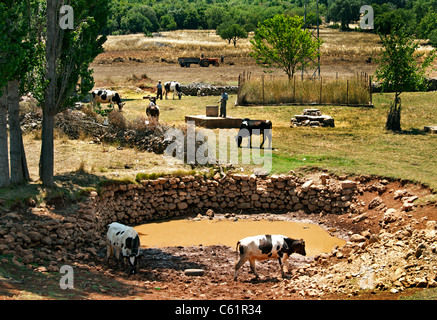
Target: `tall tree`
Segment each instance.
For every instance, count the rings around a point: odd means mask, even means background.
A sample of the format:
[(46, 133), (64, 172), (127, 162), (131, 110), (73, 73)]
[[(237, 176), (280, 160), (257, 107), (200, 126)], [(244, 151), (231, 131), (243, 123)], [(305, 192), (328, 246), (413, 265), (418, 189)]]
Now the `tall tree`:
[(328, 10), (327, 17), (327, 21), (335, 21), (341, 23), (341, 29), (345, 30), (349, 29), (349, 23), (359, 20), (360, 16), (360, 8), (364, 1), (358, 0), (334, 0)]
[(248, 34), (246, 30), (241, 26), (235, 23), (230, 22), (230, 23), (226, 22), (220, 25), (219, 25), (216, 31), (216, 32), (222, 39), (227, 40), (229, 45), (232, 41), (235, 48), (238, 40), (243, 38), (247, 38)]
[(8, 143), (7, 122), (7, 92), (5, 87), (1, 93), (0, 91), (0, 153), (0, 188), (8, 186), (10, 182), (9, 171)]
[(283, 15), (277, 15), (273, 18), (265, 21), (259, 25), (255, 32), (255, 37), (251, 40), (252, 46), (252, 51), (251, 55), (255, 58), (257, 63), (265, 67), (276, 67), (282, 69), (288, 76), (290, 80), (293, 77), (297, 67), (301, 63), (304, 67), (310, 60), (315, 59), (318, 55), (318, 49), (323, 42), (311, 36), (311, 31), (302, 29), (304, 23), (302, 17), (296, 16), (292, 17)]
[[(46, 17), (45, 57), (46, 68), (44, 78), (44, 100), (42, 106), (43, 111), (42, 132), (42, 144), (39, 168), (40, 178), (45, 186), (54, 186), (54, 140), (53, 135), (55, 115), (81, 99), (92, 89), (93, 85), (92, 71), (89, 66), (96, 56), (103, 51), (102, 45), (106, 40), (106, 36), (99, 36), (106, 23), (108, 13), (107, 0), (88, 1), (84, 0), (61, 1), (56, 0), (47, 0)], [(74, 10), (74, 20), (73, 29), (65, 28), (60, 28), (60, 7), (65, 4), (69, 4)]]
[[(424, 53), (416, 53), (419, 44), (413, 37), (408, 35), (400, 29), (388, 35), (380, 35), (382, 42), (382, 50), (378, 68), (376, 72), (377, 79), (381, 82), (382, 91), (395, 92), (395, 97), (390, 109), (386, 124), (386, 130), (401, 131), (401, 100), (400, 96), (404, 91), (425, 90), (427, 86), (426, 77), (427, 79), (427, 70), (431, 65), (436, 56), (436, 49), (424, 57)], [(422, 62), (418, 61), (423, 58)]]
[(8, 150), (7, 146), (6, 115), (6, 111), (9, 111), (10, 165), (11, 183), (16, 184), (26, 182), (29, 178), (21, 131), (19, 115), (19, 100), (20, 96), (19, 81), (24, 78), (26, 73), (33, 66), (33, 47), (35, 38), (31, 32), (31, 19), (33, 12), (37, 5), (38, 0), (27, 0), (23, 1), (7, 0), (0, 3), (0, 20), (2, 23), (0, 26), (0, 32), (3, 36), (0, 45), (0, 50), (1, 54), (0, 61), (1, 66), (0, 73), (0, 95), (3, 91), (5, 95), (2, 100), (1, 116), (0, 125), (1, 162), (0, 168), (1, 172), (0, 186), (5, 186), (8, 184), (9, 172), (6, 165), (8, 160), (7, 154)]

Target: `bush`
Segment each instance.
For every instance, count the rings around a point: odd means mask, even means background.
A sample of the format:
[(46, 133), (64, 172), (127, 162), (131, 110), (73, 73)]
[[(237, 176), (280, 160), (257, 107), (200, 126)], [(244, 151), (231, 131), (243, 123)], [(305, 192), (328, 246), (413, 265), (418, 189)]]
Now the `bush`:
[(437, 48), (437, 29), (436, 29), (432, 31), (431, 31), (428, 36), (429, 40), (429, 42), (432, 46)]

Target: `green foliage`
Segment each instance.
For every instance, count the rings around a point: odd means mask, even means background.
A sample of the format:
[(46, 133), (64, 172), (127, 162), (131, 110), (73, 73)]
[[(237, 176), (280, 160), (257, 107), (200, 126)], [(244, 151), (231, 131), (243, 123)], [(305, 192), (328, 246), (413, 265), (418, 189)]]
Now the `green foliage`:
[(428, 36), (429, 37), (429, 41), (432, 46), (436, 48), (437, 48), (437, 29), (436, 29), (432, 31), (431, 31)]
[(360, 14), (360, 8), (364, 3), (360, 0), (335, 0), (331, 5), (328, 10), (327, 15), (327, 21), (341, 22), (341, 29), (345, 30), (349, 29), (349, 23), (359, 20)]
[(0, 88), (3, 88), (8, 81), (18, 79), (23, 80), (27, 72), (33, 68), (38, 63), (36, 57), (38, 48), (36, 43), (38, 32), (34, 32), (33, 29), (35, 20), (32, 20), (32, 17), (38, 9), (38, 0), (28, 0), (24, 1), (8, 0), (0, 2), (0, 33), (2, 36), (0, 43)]
[(113, 107), (102, 108), (101, 104), (99, 102), (94, 109), (94, 113), (95, 112), (100, 115), (104, 117), (108, 116), (114, 109)]
[(273, 18), (265, 21), (259, 25), (255, 32), (255, 36), (251, 42), (253, 46), (251, 55), (255, 58), (257, 63), (265, 67), (274, 67), (282, 69), (288, 76), (291, 80), (296, 70), (298, 64), (305, 66), (310, 59), (315, 59), (318, 55), (318, 49), (322, 43), (320, 39), (318, 40), (314, 38), (309, 30), (303, 30), (303, 18), (296, 16), (292, 17), (283, 15), (277, 15)]
[(414, 33), (416, 26), (416, 19), (414, 14), (412, 11), (403, 9), (397, 9), (384, 12), (380, 14), (375, 15), (375, 19), (374, 26), (375, 24), (375, 29), (378, 33), (386, 35), (401, 29), (408, 34)]
[(241, 26), (235, 23), (229, 22), (225, 22), (218, 26), (217, 30), (217, 34), (223, 39), (228, 41), (229, 45), (232, 40), (235, 48), (236, 46), (236, 42), (240, 39), (249, 37), (248, 36), (248, 34), (246, 30)]
[(424, 53), (415, 53), (419, 46), (418, 42), (411, 36), (400, 30), (387, 35), (380, 35), (382, 43), (382, 48), (380, 64), (376, 72), (377, 79), (381, 82), (382, 91), (393, 91), (399, 93), (406, 91), (421, 91), (426, 89), (426, 73), (427, 69), (432, 63), (436, 56), (435, 50), (425, 57), (423, 63), (417, 62), (420, 58), (424, 57)]
[(394, 101), (390, 108), (386, 124), (386, 130), (401, 131), (401, 103), (400, 94), (405, 91), (424, 91), (426, 88), (426, 71), (431, 65), (436, 56), (436, 50), (432, 51), (421, 63), (416, 60), (423, 57), (423, 53), (415, 53), (419, 46), (418, 42), (411, 36), (407, 35), (403, 30), (397, 30), (388, 35), (380, 35), (383, 44), (382, 49), (380, 64), (376, 72), (376, 77), (381, 83), (382, 91), (395, 91), (395, 96)]

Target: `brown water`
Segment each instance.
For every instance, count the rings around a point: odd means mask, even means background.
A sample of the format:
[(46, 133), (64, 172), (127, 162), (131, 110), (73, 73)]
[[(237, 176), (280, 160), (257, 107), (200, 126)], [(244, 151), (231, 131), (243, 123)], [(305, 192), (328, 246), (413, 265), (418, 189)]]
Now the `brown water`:
[(306, 251), (308, 256), (313, 256), (321, 253), (330, 252), (336, 245), (341, 246), (345, 244), (345, 240), (335, 237), (330, 236), (328, 232), (316, 224), (298, 222), (258, 220), (260, 221), (244, 220), (233, 221), (225, 220), (209, 220), (203, 219), (199, 221), (182, 220), (171, 220), (160, 222), (153, 222), (137, 226), (135, 229), (139, 234), (142, 247), (152, 248), (157, 247), (178, 246), (203, 245), (203, 246), (220, 244), (235, 247), (238, 240), (250, 236), (265, 234), (281, 234), (294, 239), (304, 239), (306, 244)]

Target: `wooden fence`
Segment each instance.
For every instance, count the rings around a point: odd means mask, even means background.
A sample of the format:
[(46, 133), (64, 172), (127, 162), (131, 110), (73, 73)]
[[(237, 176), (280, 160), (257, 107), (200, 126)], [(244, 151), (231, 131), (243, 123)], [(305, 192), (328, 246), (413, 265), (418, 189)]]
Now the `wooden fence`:
[(270, 75), (254, 76), (249, 72), (244, 72), (239, 75), (237, 104), (242, 106), (249, 105), (301, 104), (320, 105), (337, 105), (360, 106), (372, 106), (372, 84), (371, 76), (364, 72), (358, 73), (353, 77), (348, 78), (328, 77), (315, 78), (309, 77), (294, 76), (291, 80), (287, 77)]

